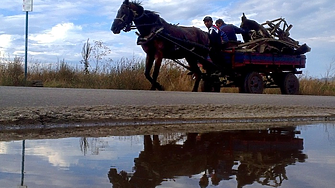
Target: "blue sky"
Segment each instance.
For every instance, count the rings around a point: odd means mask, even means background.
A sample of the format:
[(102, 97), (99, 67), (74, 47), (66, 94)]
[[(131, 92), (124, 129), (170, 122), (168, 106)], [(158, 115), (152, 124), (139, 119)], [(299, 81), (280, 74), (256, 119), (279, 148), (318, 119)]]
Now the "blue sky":
[[(313, 50), (307, 54), (307, 68), (302, 69), (307, 76), (322, 77), (326, 72), (331, 64), (335, 67), (335, 20), (335, 0), (274, 0), (270, 1), (266, 0), (218, 0), (142, 0), (143, 8), (158, 12), (166, 21), (176, 24), (199, 27), (206, 31), (202, 21), (204, 16), (209, 15), (215, 19), (222, 18), (226, 22), (240, 26), (240, 18), (243, 12), (250, 19), (256, 20), (260, 23), (282, 17), (290, 24), (292, 24), (291, 37), (300, 42), (300, 44), (307, 43)], [(65, 61), (80, 65), (81, 55), (81, 48), (87, 39), (101, 41), (112, 50), (110, 57), (114, 60), (126, 57), (146, 57), (141, 47), (136, 45), (136, 36), (135, 31), (115, 35), (109, 30), (118, 9), (123, 1), (119, 0), (97, 0), (93, 1), (83, 0), (34, 0), (33, 11), (29, 13), (29, 60), (45, 63), (57, 62), (58, 59), (65, 59)], [(22, 10), (22, 1), (2, 0), (0, 6), (0, 57), (17, 56), (24, 57), (25, 19), (25, 14)]]

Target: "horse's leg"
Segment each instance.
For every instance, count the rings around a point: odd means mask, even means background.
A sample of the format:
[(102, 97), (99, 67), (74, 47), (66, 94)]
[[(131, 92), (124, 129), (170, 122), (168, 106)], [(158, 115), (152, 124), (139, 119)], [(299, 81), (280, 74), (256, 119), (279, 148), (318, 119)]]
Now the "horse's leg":
[(151, 90), (155, 90), (156, 89), (155, 85), (155, 81), (153, 79), (150, 74), (151, 69), (153, 65), (154, 57), (153, 55), (147, 54), (146, 59), (145, 74), (145, 76), (150, 83), (152, 84)]
[(153, 81), (154, 87), (158, 89), (159, 90), (164, 90), (162, 86), (157, 82), (157, 80), (159, 73), (162, 61), (162, 55), (160, 54), (158, 54), (155, 59), (155, 65), (153, 75)]
[(192, 90), (192, 92), (197, 92), (199, 87), (199, 85), (201, 78), (201, 73), (197, 72), (194, 73), (195, 79), (195, 81), (194, 86)]
[(190, 67), (190, 69), (193, 73), (194, 79), (195, 77), (195, 82), (193, 87), (192, 92), (197, 92), (199, 87), (199, 85), (201, 78), (201, 73), (200, 69), (197, 64), (197, 60), (188, 59), (187, 57), (186, 61), (187, 60)]

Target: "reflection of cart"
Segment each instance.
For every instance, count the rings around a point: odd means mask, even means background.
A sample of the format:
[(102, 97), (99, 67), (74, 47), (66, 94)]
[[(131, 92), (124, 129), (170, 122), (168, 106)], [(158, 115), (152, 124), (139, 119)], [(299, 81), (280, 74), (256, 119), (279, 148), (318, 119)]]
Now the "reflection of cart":
[[(280, 88), (283, 94), (299, 94), (299, 81), (295, 74), (302, 74), (297, 69), (305, 68), (306, 58), (303, 54), (311, 50), (306, 44), (301, 45), (296, 41), (289, 37), (289, 32), (292, 26), (287, 24), (283, 17), (260, 25), (256, 21), (247, 20), (257, 24), (261, 29), (257, 31), (250, 29), (248, 36), (249, 40), (245, 43), (237, 42), (227, 42), (220, 55), (220, 62), (213, 62), (203, 59), (200, 63), (206, 70), (211, 69), (202, 75), (201, 91), (210, 92), (219, 92), (221, 87), (238, 87), (240, 92), (245, 93), (263, 93), (264, 88)], [(158, 36), (165, 38), (178, 46), (183, 48), (189, 52), (195, 54), (192, 50), (181, 45), (180, 41), (163, 34), (158, 34)], [(265, 36), (264, 32), (267, 32)]]

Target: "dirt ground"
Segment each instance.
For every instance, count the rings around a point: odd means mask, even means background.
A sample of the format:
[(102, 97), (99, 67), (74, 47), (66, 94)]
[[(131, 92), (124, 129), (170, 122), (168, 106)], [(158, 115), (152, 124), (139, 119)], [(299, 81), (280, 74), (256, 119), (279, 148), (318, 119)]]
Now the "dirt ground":
[(184, 132), (186, 131), (199, 132), (242, 129), (261, 129), (276, 126), (289, 126), (314, 121), (318, 121), (322, 122), (329, 121), (335, 121), (335, 108), (323, 107), (286, 106), (255, 105), (173, 105), (169, 106), (93, 106), (71, 107), (16, 108), (0, 108), (0, 140), (6, 140), (28, 138), (46, 138), (70, 136), (101, 136), (105, 134), (110, 135), (129, 135), (158, 134), (173, 132)]

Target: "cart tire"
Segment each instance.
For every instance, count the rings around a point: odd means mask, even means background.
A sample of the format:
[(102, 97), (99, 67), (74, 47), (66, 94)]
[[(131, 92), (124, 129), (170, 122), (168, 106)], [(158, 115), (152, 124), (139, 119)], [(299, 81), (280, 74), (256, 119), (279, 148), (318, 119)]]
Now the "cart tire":
[(239, 88), (241, 93), (247, 93), (262, 94), (264, 89), (264, 84), (262, 76), (259, 73), (255, 72), (251, 72), (247, 74), (246, 75), (244, 79), (244, 82), (243, 82), (241, 87)]
[(299, 81), (295, 74), (291, 73), (285, 73), (282, 77), (282, 81), (280, 85), (281, 93), (284, 94), (295, 95), (299, 94), (299, 85), (300, 87)]

